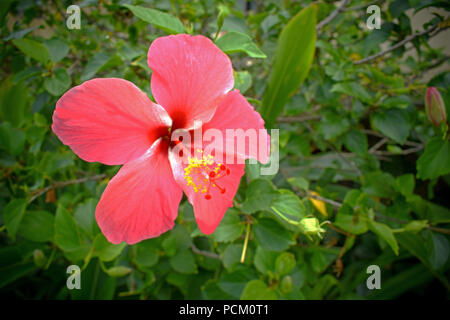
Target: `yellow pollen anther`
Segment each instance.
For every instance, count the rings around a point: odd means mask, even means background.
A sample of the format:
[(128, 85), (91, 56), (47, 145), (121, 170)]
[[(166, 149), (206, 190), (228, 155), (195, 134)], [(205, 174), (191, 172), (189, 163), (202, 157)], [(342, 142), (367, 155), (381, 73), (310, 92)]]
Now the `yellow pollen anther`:
[(202, 150), (198, 149), (197, 151), (201, 156), (201, 158), (197, 157), (188, 157), (188, 165), (184, 169), (185, 173), (184, 178), (186, 180), (187, 186), (191, 186), (195, 192), (199, 192), (206, 194), (204, 199), (211, 199), (209, 192), (211, 186), (220, 189), (221, 193), (225, 193), (225, 189), (220, 187), (215, 181), (227, 175), (223, 168), (226, 167), (222, 164), (214, 162), (214, 157), (211, 155), (205, 155)]

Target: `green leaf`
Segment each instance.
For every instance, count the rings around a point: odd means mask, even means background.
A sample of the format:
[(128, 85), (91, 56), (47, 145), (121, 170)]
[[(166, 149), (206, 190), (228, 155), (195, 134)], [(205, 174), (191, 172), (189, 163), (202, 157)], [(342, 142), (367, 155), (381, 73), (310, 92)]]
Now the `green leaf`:
[(219, 225), (216, 229), (213, 235), (216, 241), (221, 242), (230, 242), (236, 240), (243, 232), (244, 226), (239, 217), (239, 213), (235, 208), (228, 209)]
[(113, 299), (116, 287), (116, 278), (110, 276), (103, 271), (100, 265), (100, 261), (97, 259), (92, 259), (86, 269), (81, 272), (81, 290), (70, 290), (70, 294), (72, 299), (83, 300), (109, 300)]
[(6, 285), (15, 281), (26, 275), (32, 271), (36, 269), (36, 267), (34, 263), (26, 262), (18, 262), (20, 263), (13, 264), (3, 267), (0, 268), (0, 288), (2, 288), (6, 286)]
[(291, 233), (288, 231), (274, 220), (266, 218), (261, 218), (255, 226), (254, 230), (256, 239), (258, 242), (264, 249), (272, 251), (283, 251), (290, 247), (289, 246), (294, 244)]
[(69, 254), (70, 258), (75, 261), (83, 259), (86, 255), (90, 248), (83, 244), (79, 231), (74, 219), (69, 213), (63, 206), (59, 205), (56, 212), (55, 221), (55, 244), (64, 251)]
[(216, 40), (216, 45), (223, 51), (228, 54), (239, 52), (245, 53), (253, 58), (266, 58), (266, 55), (253, 43), (251, 38), (246, 34), (240, 32), (234, 31), (228, 31), (223, 36)]
[(227, 246), (227, 247), (224, 251), (221, 256), (221, 260), (225, 268), (229, 270), (233, 269), (234, 267), (240, 263), (241, 253), (242, 255), (243, 245), (241, 244), (231, 244)]
[(364, 102), (366, 102), (370, 101), (372, 97), (371, 96), (366, 90), (366, 89), (357, 82), (340, 82), (342, 83), (338, 83), (334, 84), (330, 91), (332, 92), (336, 92), (343, 93), (350, 96), (354, 97)]
[(110, 59), (110, 55), (104, 52), (100, 52), (96, 54), (95, 54), (88, 62), (85, 67), (81, 76), (81, 81), (85, 81), (93, 77), (106, 62)]
[(323, 135), (326, 140), (330, 140), (335, 138), (342, 134), (349, 128), (350, 124), (347, 118), (343, 117), (337, 113), (333, 112), (325, 112), (323, 117), (323, 121), (320, 122), (318, 127), (319, 131)]
[(13, 86), (8, 80), (4, 80), (1, 86), (0, 93), (1, 116), (1, 120), (9, 121), (14, 127), (19, 127), (24, 118), (24, 116), (27, 111), (28, 90), (22, 81)]
[(54, 236), (54, 216), (46, 211), (26, 211), (19, 228), (18, 233), (27, 239), (32, 241), (39, 242), (44, 242), (51, 241)]
[(396, 193), (394, 192), (395, 180), (389, 173), (380, 171), (375, 171), (369, 173), (365, 175), (365, 183), (363, 189), (363, 191), (369, 195), (379, 197), (386, 198), (390, 198)]
[(25, 213), (25, 210), (27, 206), (27, 201), (24, 199), (13, 199), (3, 208), (3, 212), (4, 222), (9, 235), (13, 239), (15, 239), (15, 236), (18, 230), (22, 220)]
[(364, 233), (368, 231), (368, 226), (366, 221), (367, 220), (354, 213), (352, 207), (345, 203), (339, 208), (335, 221), (335, 225), (347, 232), (358, 235)]
[(289, 184), (292, 186), (302, 190), (307, 191), (309, 190), (309, 181), (303, 177), (299, 176), (295, 176), (297, 177), (292, 177), (287, 179)]
[(393, 108), (406, 109), (411, 103), (411, 99), (410, 97), (405, 95), (401, 95), (401, 96), (390, 97), (386, 99), (382, 102), (382, 106), (388, 108)]
[(222, 273), (219, 279), (218, 285), (220, 289), (234, 297), (236, 299), (240, 298), (245, 287), (249, 281), (255, 279), (256, 276), (255, 273), (252, 269), (242, 266), (239, 266), (231, 272), (227, 273)]
[(61, 60), (65, 57), (66, 57), (69, 51), (70, 47), (66, 42), (60, 39), (55, 38), (45, 41), (44, 44), (46, 46), (50, 56), (50, 59), (55, 63), (59, 62)]
[(172, 15), (158, 10), (147, 8), (140, 6), (136, 6), (125, 4), (123, 6), (131, 10), (134, 15), (140, 19), (146, 22), (150, 23), (168, 33), (171, 34), (185, 33), (185, 29), (181, 21), (176, 17)]
[(0, 125), (0, 148), (4, 149), (12, 155), (17, 156), (22, 152), (25, 145), (25, 135), (23, 131), (19, 129), (13, 128), (9, 122), (5, 122)]
[(191, 251), (190, 251), (186, 249), (185, 250), (181, 250), (174, 255), (170, 260), (170, 263), (173, 269), (178, 272), (184, 274), (193, 274), (197, 272), (197, 268), (195, 262), (194, 256)]
[(315, 5), (311, 5), (303, 9), (293, 18), (288, 23), (279, 36), (278, 41), (275, 58), (272, 68), (268, 84), (263, 97), (263, 106), (261, 114), (265, 120), (268, 127), (272, 127), (277, 118), (282, 112), (289, 98), (293, 96), (308, 74), (314, 56), (316, 37), (316, 19), (317, 9)]
[(369, 220), (369, 227), (371, 231), (375, 233), (381, 238), (385, 240), (392, 249), (397, 256), (399, 253), (399, 249), (397, 241), (392, 231), (387, 225), (371, 220)]
[(396, 187), (403, 196), (407, 198), (411, 196), (414, 192), (415, 184), (414, 174), (406, 174), (401, 176), (397, 177), (395, 183)]
[(76, 207), (73, 218), (82, 231), (86, 233), (86, 235), (92, 238), (96, 235), (99, 231), (95, 218), (95, 210), (97, 205), (98, 199), (91, 198), (80, 204)]
[(446, 174), (450, 173), (450, 142), (447, 140), (443, 140), (438, 137), (436, 137), (429, 140), (426, 145), (423, 154), (419, 158), (416, 163), (417, 167), (417, 176), (423, 180), (428, 179), (433, 179)]
[(113, 244), (108, 241), (102, 233), (98, 233), (93, 243), (94, 252), (94, 256), (97, 256), (101, 260), (106, 262), (111, 261), (118, 257), (126, 246), (125, 242), (118, 244)]
[(19, 48), (24, 54), (44, 64), (46, 64), (50, 59), (50, 55), (46, 46), (41, 43), (34, 40), (28, 39), (15, 39), (11, 41), (13, 42), (13, 44)]
[(242, 205), (242, 211), (247, 214), (253, 213), (261, 210), (268, 209), (277, 193), (272, 183), (266, 179), (254, 179), (249, 185), (246, 192), (246, 199)]
[(279, 189), (277, 195), (273, 201), (271, 205), (272, 210), (280, 212), (284, 215), (288, 215), (300, 218), (302, 218), (306, 216), (305, 210), (306, 211), (305, 207), (298, 197), (291, 191), (287, 189)]
[(267, 286), (263, 281), (259, 280), (253, 280), (249, 282), (248, 282), (242, 294), (241, 299), (242, 300), (277, 300), (277, 294), (272, 290), (267, 287)]
[(32, 31), (33, 31), (38, 27), (36, 26), (37, 27), (32, 27), (23, 29), (21, 30), (15, 31), (11, 33), (2, 40), (7, 41), (14, 39), (20, 39)]
[(374, 290), (369, 294), (368, 298), (372, 300), (389, 300), (397, 298), (408, 292), (415, 288), (421, 288), (431, 281), (433, 279), (433, 275), (423, 265), (419, 264), (415, 264), (405, 270), (401, 270), (392, 277), (388, 279), (383, 281), (381, 286), (381, 290)]
[(252, 78), (249, 72), (247, 71), (235, 71), (234, 74), (234, 84), (235, 88), (239, 90), (241, 94), (244, 94), (252, 85)]
[(117, 55), (111, 55), (107, 53), (102, 51), (95, 54), (89, 61), (86, 65), (81, 76), (81, 81), (85, 81), (90, 79), (99, 72), (118, 65), (122, 64), (121, 58)]
[(276, 265), (276, 271), (278, 275), (286, 275), (291, 273), (294, 269), (296, 265), (296, 261), (295, 257), (292, 253), (286, 252), (282, 252), (277, 258), (275, 263)]
[(385, 135), (397, 142), (403, 144), (406, 140), (409, 135), (409, 133), (411, 126), (404, 111), (399, 109), (390, 109), (374, 114), (371, 119), (375, 128), (382, 132)]
[(222, 290), (220, 288), (217, 284), (217, 282), (213, 280), (208, 280), (202, 288), (202, 295), (204, 299), (209, 300), (229, 300), (233, 299), (233, 297)]
[(258, 246), (254, 257), (254, 261), (253, 261), (255, 266), (258, 271), (264, 274), (271, 275), (273, 276), (275, 273), (275, 266), (276, 260), (278, 256), (278, 252), (272, 251), (268, 251), (264, 249), (260, 246)]
[(159, 258), (157, 242), (153, 239), (149, 239), (139, 242), (136, 246), (136, 252), (135, 263), (142, 266), (149, 267), (155, 266)]
[(307, 249), (310, 254), (310, 264), (312, 269), (317, 273), (321, 273), (325, 271), (336, 259), (340, 255), (340, 250), (337, 248), (328, 248), (316, 246), (313, 246)]
[(357, 154), (363, 154), (367, 153), (368, 149), (368, 145), (367, 136), (362, 132), (361, 131), (352, 129), (345, 134), (344, 141), (345, 146), (348, 150)]
[(69, 88), (71, 84), (71, 80), (65, 69), (59, 68), (61, 69), (57, 69), (51, 77), (45, 79), (44, 84), (45, 89), (51, 94), (55, 96), (59, 96), (61, 95)]

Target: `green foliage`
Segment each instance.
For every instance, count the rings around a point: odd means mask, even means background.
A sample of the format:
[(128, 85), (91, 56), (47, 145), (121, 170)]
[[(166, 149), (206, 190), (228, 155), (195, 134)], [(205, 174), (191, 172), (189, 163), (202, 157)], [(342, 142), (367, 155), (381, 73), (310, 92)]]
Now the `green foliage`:
[[(35, 4), (31, 1), (13, 0), (0, 4), (2, 81), (0, 85), (0, 296), (33, 299), (385, 299), (419, 297), (448, 298), (450, 261), (449, 220), (450, 153), (448, 123), (434, 127), (425, 110), (425, 88), (437, 87), (450, 114), (450, 80), (446, 51), (429, 42), (434, 33), (423, 34), (406, 45), (365, 63), (357, 62), (398, 43), (416, 30), (424, 30), (448, 17), (448, 7), (442, 1), (391, 1), (381, 9), (382, 26), (380, 30), (365, 29), (366, 7), (374, 1), (351, 0), (349, 6), (326, 24), (320, 25), (336, 8), (337, 1), (248, 1), (202, 1), (84, 1), (81, 7), (81, 30), (68, 30), (63, 14), (70, 1)], [(152, 98), (150, 85), (151, 71), (146, 64), (147, 50), (155, 38), (179, 33), (200, 34), (208, 37), (232, 59), (236, 87), (264, 118), (267, 128), (279, 128), (279, 172), (270, 176), (260, 175), (261, 165), (248, 164), (233, 203), (214, 233), (206, 236), (199, 231), (191, 205), (183, 198), (174, 228), (156, 238), (130, 245), (108, 243), (97, 224), (94, 211), (105, 187), (120, 168), (82, 161), (56, 138), (51, 129), (53, 111), (59, 98), (69, 89), (95, 77), (115, 77), (130, 80)], [(367, 266), (374, 264), (382, 269), (382, 290), (366, 289)], [(81, 267), (81, 290), (67, 290), (67, 268), (72, 263)], [(427, 16), (425, 25), (417, 25), (411, 17), (429, 6), (441, 13)]]
[(262, 115), (267, 122), (269, 127), (272, 127), (273, 122), (282, 111), (284, 106), (289, 98), (293, 96), (307, 75), (311, 64), (315, 49), (316, 34), (315, 30), (316, 22), (316, 6), (312, 5), (300, 11), (295, 17), (293, 17), (280, 34), (274, 63), (271, 69), (271, 75), (264, 94), (263, 101)]

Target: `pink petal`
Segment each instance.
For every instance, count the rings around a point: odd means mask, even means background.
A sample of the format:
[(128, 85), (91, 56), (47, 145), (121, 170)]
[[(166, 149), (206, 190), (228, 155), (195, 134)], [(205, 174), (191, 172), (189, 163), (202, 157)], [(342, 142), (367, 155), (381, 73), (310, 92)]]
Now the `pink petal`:
[[(270, 153), (270, 137), (264, 127), (264, 121), (258, 112), (255, 111), (253, 106), (250, 105), (242, 94), (238, 90), (234, 90), (229, 92), (219, 105), (212, 119), (203, 125), (203, 136), (208, 129), (217, 129), (222, 132), (223, 140), (222, 142), (223, 150), (216, 150), (216, 151), (243, 159), (253, 158), (264, 164), (268, 162)], [(238, 139), (227, 133), (227, 129), (242, 129), (244, 133), (249, 133), (249, 136), (256, 137), (256, 141), (250, 142), (249, 138), (240, 140), (242, 144), (242, 150), (237, 145)], [(235, 131), (239, 138), (245, 136), (238, 131)], [(232, 148), (227, 148), (227, 141), (229, 146), (235, 146)], [(204, 142), (205, 147), (209, 142)]]
[(152, 103), (150, 99), (132, 83), (122, 79), (108, 78), (89, 80), (65, 93), (58, 101), (54, 112), (52, 129), (63, 143), (70, 146), (73, 151), (81, 158), (86, 161), (92, 162), (96, 161), (110, 165), (122, 164), (137, 158), (145, 153), (151, 146), (154, 141), (166, 132), (172, 121), (162, 107)]
[(116, 244), (124, 241), (131, 244), (150, 238), (156, 237), (172, 228), (177, 215), (178, 206), (182, 196), (182, 190), (175, 182), (167, 155), (168, 145), (167, 140), (157, 140), (151, 148), (142, 156), (124, 165), (109, 183), (104, 192), (96, 208), (96, 218), (99, 226), (103, 233), (109, 241)]
[[(201, 188), (196, 192), (192, 185), (188, 185), (186, 173), (187, 164), (183, 163), (172, 150), (168, 153), (175, 179), (187, 196), (189, 201), (193, 206), (195, 217), (200, 230), (205, 234), (209, 234), (213, 233), (219, 224), (228, 208), (233, 206), (233, 199), (238, 189), (241, 178), (245, 172), (245, 164), (238, 164), (226, 165), (226, 170), (219, 170), (217, 175), (218, 179), (212, 180), (216, 185), (205, 183), (202, 185), (209, 190), (206, 192), (202, 192), (202, 186), (200, 182), (205, 173), (207, 175), (210, 170), (221, 165), (217, 163), (213, 163), (210, 167), (203, 167), (196, 171), (188, 175), (196, 181), (196, 186)], [(201, 155), (196, 156), (201, 159)], [(208, 195), (211, 197), (207, 200)], [(225, 173), (229, 170), (229, 174)]]
[(151, 87), (153, 95), (156, 101), (167, 110), (174, 122), (174, 129), (181, 128), (192, 128), (194, 120), (208, 121), (213, 115), (220, 100), (234, 85), (233, 72), (230, 59), (209, 39), (201, 35), (195, 36), (180, 34), (157, 38), (151, 45), (148, 52), (148, 65), (153, 71), (151, 79)]

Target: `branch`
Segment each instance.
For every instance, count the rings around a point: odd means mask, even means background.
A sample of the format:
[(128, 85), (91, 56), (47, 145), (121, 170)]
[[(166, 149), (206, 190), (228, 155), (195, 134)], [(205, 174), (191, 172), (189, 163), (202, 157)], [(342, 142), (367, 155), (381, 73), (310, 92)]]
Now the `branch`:
[(365, 8), (370, 7), (368, 6), (376, 4), (380, 2), (381, 2), (381, 0), (377, 0), (372, 2), (368, 4), (366, 4), (360, 5), (347, 8), (345, 8), (341, 11), (347, 12), (348, 11), (358, 11)]
[[(329, 204), (338, 209), (344, 205), (341, 203), (324, 197), (311, 194), (308, 191), (307, 196), (307, 197), (322, 201)], [(402, 224), (406, 224), (410, 222), (411, 221), (401, 219), (393, 218), (395, 217), (386, 216), (377, 212), (374, 212), (376, 217), (379, 219), (390, 220), (394, 222)], [(446, 234), (450, 234), (450, 230), (436, 227), (427, 224), (426, 228), (433, 231), (440, 233)], [(335, 226), (331, 227), (331, 228), (338, 232), (345, 234), (346, 232), (342, 230), (338, 230)], [(303, 192), (298, 192), (297, 195), (299, 196), (303, 196), (306, 194)], [(359, 207), (356, 207), (352, 209), (356, 209)], [(332, 225), (334, 224), (330, 224), (330, 226)]]
[(302, 116), (294, 116), (280, 117), (276, 120), (280, 123), (295, 123), (304, 122), (312, 120), (318, 120), (322, 117), (319, 115), (304, 115)]
[(349, 0), (343, 0), (339, 6), (328, 16), (326, 18), (316, 25), (316, 31), (317, 31), (321, 30), (324, 26), (333, 20), (340, 12), (344, 10), (345, 6), (349, 3)]
[(198, 249), (192, 242), (191, 247), (191, 248), (194, 253), (202, 255), (208, 257), (221, 260), (220, 259), (220, 256), (217, 254), (213, 252), (205, 251)]
[(376, 151), (376, 150), (369, 153), (376, 155), (387, 156), (406, 155), (413, 153), (415, 153), (423, 149), (425, 147), (422, 145), (420, 145), (415, 147), (403, 150), (402, 151), (398, 153), (394, 153), (387, 151)]
[(30, 203), (43, 194), (47, 192), (52, 189), (61, 188), (69, 185), (81, 183), (89, 181), (98, 180), (100, 180), (105, 178), (108, 176), (105, 174), (98, 174), (100, 175), (89, 176), (91, 177), (86, 177), (74, 180), (66, 181), (61, 181), (52, 183), (51, 185), (33, 192), (33, 196), (29, 199), (28, 203)]
[(411, 41), (420, 36), (430, 33), (435, 30), (439, 27), (439, 23), (436, 23), (431, 27), (421, 32), (411, 35), (407, 37), (403, 40), (392, 46), (378, 53), (365, 58), (354, 62), (355, 65), (358, 65), (363, 64), (382, 56), (395, 50), (401, 47), (407, 43)]

